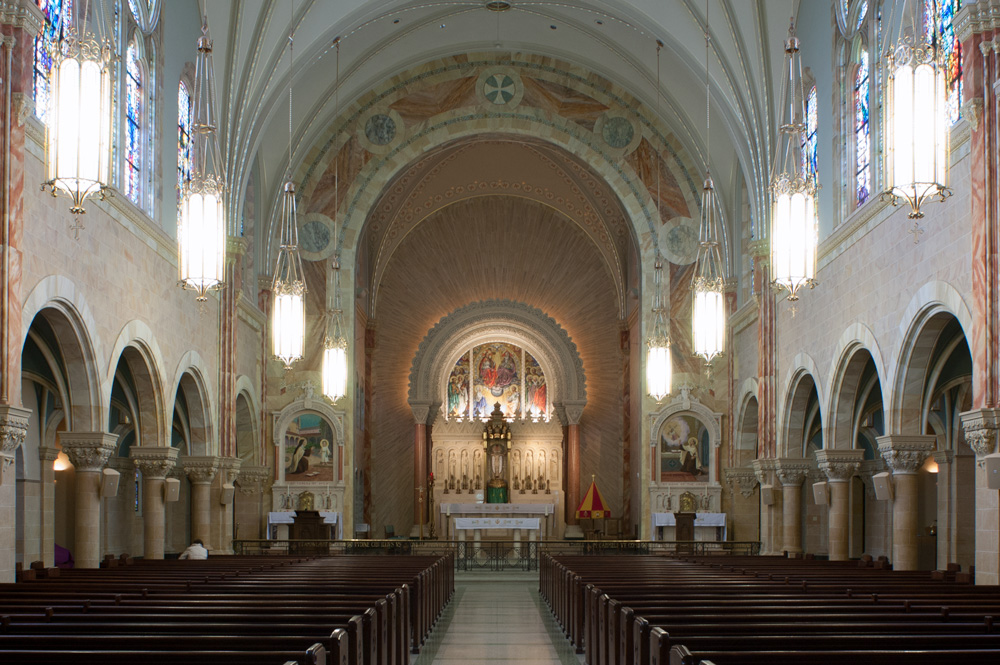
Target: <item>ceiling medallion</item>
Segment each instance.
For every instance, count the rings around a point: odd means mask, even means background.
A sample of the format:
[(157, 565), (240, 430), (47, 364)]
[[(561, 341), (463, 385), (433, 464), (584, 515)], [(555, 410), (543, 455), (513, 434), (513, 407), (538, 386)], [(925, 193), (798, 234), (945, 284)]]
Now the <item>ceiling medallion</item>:
[(505, 0), (491, 0), (486, 2), (485, 6), (487, 10), (495, 12), (500, 12), (507, 11), (511, 9), (511, 3)]

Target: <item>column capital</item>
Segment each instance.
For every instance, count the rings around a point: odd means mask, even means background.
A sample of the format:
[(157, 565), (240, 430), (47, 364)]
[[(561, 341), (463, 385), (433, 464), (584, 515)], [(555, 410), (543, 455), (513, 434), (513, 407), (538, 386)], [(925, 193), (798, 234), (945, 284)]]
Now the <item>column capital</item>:
[(180, 465), (192, 484), (210, 484), (214, 479), (218, 471), (219, 465), (219, 458), (212, 456), (185, 456), (180, 459)]
[(145, 479), (165, 479), (176, 463), (178, 455), (178, 449), (165, 446), (135, 446), (130, 449), (130, 457), (135, 465), (142, 473)]
[(13, 457), (16, 451), (25, 441), (31, 410), (8, 405), (0, 405), (0, 454)]
[(566, 426), (573, 425), (579, 425), (582, 415), (583, 410), (586, 405), (586, 400), (568, 400), (561, 402), (557, 402), (553, 404), (556, 414), (562, 425)]
[(820, 470), (824, 472), (829, 482), (846, 482), (854, 476), (863, 460), (864, 454), (862, 450), (821, 450), (816, 452), (816, 457)]
[(429, 420), (433, 419), (432, 416), (436, 411), (439, 403), (427, 401), (414, 401), (409, 403), (416, 425), (427, 425)]
[(775, 469), (776, 475), (782, 486), (801, 486), (808, 474), (811, 468), (811, 464), (805, 459), (798, 459), (787, 458), (775, 460)]
[(936, 437), (932, 435), (887, 435), (876, 438), (879, 451), (893, 475), (915, 474), (936, 445)]
[(236, 481), (242, 494), (254, 494), (263, 491), (267, 486), (273, 477), (270, 467), (264, 466), (253, 466), (247, 465), (240, 468)]
[(62, 448), (77, 471), (99, 472), (104, 467), (109, 457), (113, 453), (117, 446), (118, 439), (117, 435), (105, 432), (60, 432), (59, 437)]
[(34, 0), (11, 0), (0, 3), (0, 24), (7, 25), (22, 29), (27, 33), (33, 35), (39, 33), (44, 25), (44, 16)]
[(219, 469), (223, 474), (222, 482), (232, 482), (236, 477), (241, 467), (242, 459), (235, 457), (220, 457), (218, 460)]
[(776, 466), (776, 460), (772, 458), (758, 459), (751, 462), (751, 466), (758, 481), (761, 485), (773, 485), (774, 477)]
[(39, 446), (39, 460), (44, 463), (53, 463), (57, 458), (59, 453), (59, 449), (54, 447)]
[(948, 465), (953, 463), (955, 455), (953, 450), (936, 450), (931, 453), (931, 455), (935, 460), (938, 465)]
[(1000, 427), (1000, 409), (983, 408), (965, 412), (960, 414), (966, 442), (975, 453), (978, 459), (993, 453), (997, 444), (997, 432)]
[(751, 497), (758, 482), (754, 469), (750, 468), (727, 468), (724, 471), (725, 482), (729, 485), (731, 493), (735, 493), (737, 487), (741, 495), (745, 498)]

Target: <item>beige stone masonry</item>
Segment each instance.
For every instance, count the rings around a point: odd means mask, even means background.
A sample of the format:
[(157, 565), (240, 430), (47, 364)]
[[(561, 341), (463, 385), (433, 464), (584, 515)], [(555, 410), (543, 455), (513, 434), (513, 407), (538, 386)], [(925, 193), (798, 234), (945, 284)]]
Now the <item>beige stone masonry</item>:
[(190, 456), (182, 459), (181, 464), (191, 484), (191, 540), (199, 539), (204, 543), (209, 543), (211, 539), (211, 485), (218, 472), (219, 457), (198, 457)]
[(786, 459), (778, 459), (775, 470), (782, 489), (783, 525), (783, 550), (790, 553), (799, 553), (803, 551), (802, 544), (802, 520), (801, 509), (802, 485), (810, 470), (811, 465), (806, 460)]
[(847, 560), (849, 556), (850, 530), (849, 497), (849, 482), (856, 473), (863, 458), (863, 450), (821, 450), (815, 453), (819, 467), (827, 476), (830, 490), (828, 547), (830, 560)]
[(892, 562), (895, 570), (916, 570), (918, 566), (918, 482), (917, 471), (936, 445), (936, 437), (932, 435), (891, 435), (877, 437), (879, 450), (892, 474), (894, 490), (892, 504)]
[(1000, 491), (988, 489), (984, 460), (985, 457), (997, 451), (997, 438), (1000, 427), (1000, 409), (983, 408), (961, 414), (966, 443), (975, 452), (977, 460), (975, 505), (976, 509), (975, 554), (976, 575), (975, 582), (980, 585), (1000, 585)]
[(98, 568), (100, 560), (100, 494), (101, 472), (117, 445), (118, 436), (105, 432), (64, 432), (59, 435), (62, 448), (75, 468), (75, 547), (74, 552), (75, 566), (82, 568)]
[(163, 559), (165, 546), (165, 507), (164, 494), (166, 477), (174, 467), (178, 454), (178, 449), (162, 446), (139, 446), (130, 448), (130, 456), (137, 468), (142, 472), (143, 484), (142, 502), (144, 529), (144, 559)]

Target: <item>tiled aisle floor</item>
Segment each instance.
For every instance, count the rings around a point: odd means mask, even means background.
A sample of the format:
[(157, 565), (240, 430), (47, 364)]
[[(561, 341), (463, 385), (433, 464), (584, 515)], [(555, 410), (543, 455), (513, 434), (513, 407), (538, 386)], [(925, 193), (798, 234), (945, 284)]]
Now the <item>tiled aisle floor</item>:
[(491, 574), (459, 573), (456, 579), (456, 593), (416, 659), (414, 665), (465, 665), (510, 663), (518, 665), (580, 665), (581, 661), (556, 624), (548, 608), (538, 595), (538, 574), (504, 572)]

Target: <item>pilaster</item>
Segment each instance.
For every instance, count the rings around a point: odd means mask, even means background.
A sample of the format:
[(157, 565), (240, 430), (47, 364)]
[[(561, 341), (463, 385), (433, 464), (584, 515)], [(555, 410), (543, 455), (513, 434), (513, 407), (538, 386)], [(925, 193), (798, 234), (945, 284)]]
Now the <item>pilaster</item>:
[(55, 480), (54, 463), (60, 452), (56, 447), (39, 446), (40, 474), (40, 503), (39, 508), (40, 522), (39, 526), (41, 558), (47, 568), (54, 566), (55, 524)]
[(752, 465), (761, 489), (760, 525), (761, 554), (777, 554), (782, 552), (784, 544), (783, 523), (782, 493), (777, 486), (777, 477), (776, 472), (777, 460), (770, 458), (753, 460)]
[(989, 488), (984, 459), (997, 451), (997, 439), (1000, 428), (1000, 409), (990, 408), (982, 408), (960, 414), (966, 442), (976, 455), (976, 493), (975, 497), (976, 521), (975, 541), (976, 559), (976, 584), (985, 585), (1000, 585), (1000, 491)]
[(955, 498), (953, 476), (954, 451), (949, 450), (933, 451), (932, 456), (938, 465), (937, 482), (937, 513), (936, 517), (937, 535), (937, 543), (936, 564), (938, 569), (944, 569), (950, 561), (958, 561), (957, 530), (956, 525)]
[(17, 450), (22, 446), (26, 436), (30, 410), (6, 405), (0, 405), (0, 582), (13, 582), (16, 553), (16, 503), (15, 462)]
[(219, 462), (219, 471), (212, 486), (210, 495), (211, 517), (211, 542), (216, 552), (230, 554), (232, 553), (235, 500), (230, 498), (227, 503), (222, 503), (227, 493), (227, 485), (233, 485), (237, 479), (242, 460), (235, 457), (220, 457)]

